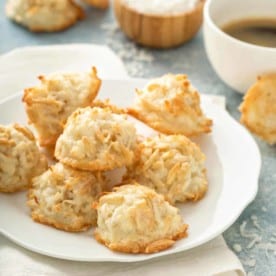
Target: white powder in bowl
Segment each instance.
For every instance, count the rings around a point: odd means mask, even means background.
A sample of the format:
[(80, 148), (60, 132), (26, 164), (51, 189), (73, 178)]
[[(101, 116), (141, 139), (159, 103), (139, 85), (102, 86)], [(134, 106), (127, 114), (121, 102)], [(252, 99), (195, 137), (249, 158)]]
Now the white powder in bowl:
[(178, 14), (192, 9), (195, 7), (199, 0), (122, 0), (126, 5), (132, 8), (141, 13), (148, 14), (161, 15), (165, 15)]

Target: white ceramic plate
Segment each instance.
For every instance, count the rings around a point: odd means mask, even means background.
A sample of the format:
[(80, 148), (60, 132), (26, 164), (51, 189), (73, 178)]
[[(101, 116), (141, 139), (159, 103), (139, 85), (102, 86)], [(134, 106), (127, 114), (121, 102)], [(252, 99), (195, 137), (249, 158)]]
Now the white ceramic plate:
[[(24, 192), (10, 195), (0, 194), (0, 232), (18, 244), (33, 251), (57, 258), (81, 261), (103, 261), (126, 262), (139, 261), (183, 251), (205, 243), (223, 232), (235, 221), (244, 209), (254, 198), (257, 192), (258, 180), (260, 169), (260, 154), (254, 141), (245, 129), (232, 119), (228, 113), (215, 105), (206, 97), (202, 97), (203, 108), (206, 113), (214, 122), (213, 133), (196, 140), (200, 145), (207, 158), (206, 162), (208, 173), (209, 189), (207, 195), (197, 203), (190, 203), (179, 205), (185, 222), (189, 224), (189, 237), (177, 242), (171, 249), (151, 255), (135, 255), (114, 253), (95, 241), (92, 237), (92, 230), (84, 233), (68, 233), (43, 225), (33, 222), (25, 205), (26, 196)], [(141, 80), (126, 80), (122, 81), (110, 80), (104, 80), (100, 94), (100, 98), (109, 97), (112, 102), (120, 106), (130, 105), (133, 100), (134, 89), (143, 86), (145, 81)], [(0, 124), (5, 124), (17, 122), (26, 124), (26, 116), (21, 101), (22, 93), (0, 102)], [(139, 130), (143, 132), (149, 131), (139, 123)]]

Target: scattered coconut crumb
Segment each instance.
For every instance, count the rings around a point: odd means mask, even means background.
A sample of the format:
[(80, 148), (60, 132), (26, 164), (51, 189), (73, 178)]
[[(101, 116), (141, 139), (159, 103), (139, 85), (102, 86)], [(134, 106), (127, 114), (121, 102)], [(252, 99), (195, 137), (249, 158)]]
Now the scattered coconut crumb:
[(245, 222), (244, 220), (240, 226), (240, 233), (242, 237), (251, 238), (252, 236), (252, 234), (246, 231), (245, 230), (247, 224), (246, 220)]
[(117, 21), (113, 22), (105, 23), (101, 24), (100, 28), (103, 30), (107, 31), (107, 32), (115, 34), (113, 33), (116, 33), (119, 29), (119, 27), (117, 23), (115, 22)]
[(240, 226), (240, 232), (241, 236), (247, 238), (251, 239), (251, 240), (247, 246), (247, 249), (250, 249), (254, 247), (256, 243), (259, 243), (262, 239), (262, 237), (256, 233), (254, 232), (252, 232), (246, 231), (245, 227), (246, 228), (247, 223), (245, 220)]
[(272, 237), (270, 240), (271, 242), (276, 243), (276, 238)]
[(261, 249), (264, 249), (265, 251), (266, 258), (269, 259), (270, 254), (269, 251), (273, 251), (274, 256), (275, 255), (276, 249), (275, 243), (274, 245), (271, 243), (260, 243), (262, 244), (258, 244), (257, 247)]
[(253, 221), (258, 219), (256, 215), (251, 215), (252, 222)]
[(274, 251), (275, 254), (276, 250), (276, 244), (268, 243), (261, 243), (257, 245), (258, 248), (265, 249), (269, 251)]
[(252, 215), (251, 218), (253, 224), (258, 230), (262, 230), (262, 229), (259, 224), (258, 221), (258, 217), (256, 215)]
[(250, 259), (248, 260), (244, 260), (243, 263), (245, 266), (254, 267), (255, 267), (256, 263), (256, 260), (254, 259)]
[(269, 254), (267, 249), (265, 249), (265, 255), (268, 260), (269, 258)]
[(109, 47), (113, 49), (114, 51), (125, 63), (126, 68), (130, 76), (137, 77), (144, 77), (148, 72), (149, 68), (148, 64), (152, 63), (154, 61), (154, 57), (152, 53), (148, 50), (140, 47), (131, 41), (126, 39), (122, 39), (124, 36), (120, 30), (117, 23), (115, 21), (111, 23), (105, 23), (100, 26), (102, 30), (106, 31), (107, 36), (106, 43)]
[(242, 248), (240, 244), (234, 244), (233, 247), (234, 250), (239, 253), (240, 252), (242, 251)]
[(248, 249), (250, 249), (254, 247), (256, 243), (259, 243), (262, 239), (262, 237), (258, 235), (256, 235), (247, 246)]
[(263, 212), (267, 212), (267, 208), (264, 206), (261, 208)]

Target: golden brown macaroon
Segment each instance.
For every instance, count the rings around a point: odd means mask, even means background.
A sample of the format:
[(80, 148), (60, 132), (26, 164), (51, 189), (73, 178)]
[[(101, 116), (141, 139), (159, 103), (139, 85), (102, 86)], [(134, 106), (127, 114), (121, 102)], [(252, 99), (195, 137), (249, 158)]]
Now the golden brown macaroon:
[(71, 0), (8, 0), (6, 6), (6, 13), (9, 18), (21, 25), (25, 27), (34, 32), (51, 32), (60, 31), (68, 28), (76, 23), (80, 19), (84, 18), (84, 12), (81, 7)]
[(105, 100), (99, 99), (95, 99), (91, 105), (91, 107), (107, 108), (111, 110), (113, 113), (122, 114), (127, 114), (127, 110), (124, 108), (119, 107), (115, 105), (110, 102), (110, 99), (103, 99)]
[(37, 147), (35, 139), (31, 131), (27, 128), (18, 124), (12, 124), (14, 125), (2, 126), (0, 124), (0, 192), (14, 192), (26, 189), (30, 187), (32, 178), (40, 174), (47, 169), (47, 161), (44, 155), (40, 152), (38, 147)]
[(196, 201), (200, 199), (205, 195), (208, 186), (207, 183), (205, 163), (205, 156), (197, 145), (184, 136), (182, 135), (161, 135), (148, 138), (138, 144), (137, 159), (134, 164), (128, 168), (128, 172), (125, 178), (132, 178), (141, 184), (149, 187), (161, 194), (172, 204), (179, 202), (184, 202), (189, 200)]
[(82, 1), (96, 8), (105, 9), (107, 9), (109, 6), (109, 0), (84, 0)]
[(129, 114), (142, 121), (154, 129), (165, 134), (183, 134), (187, 136), (196, 136), (203, 133), (211, 132), (212, 120), (205, 117), (200, 107), (200, 97), (198, 93), (189, 81), (186, 75), (178, 75), (168, 74), (159, 78), (151, 80), (143, 90), (137, 90), (134, 106), (129, 108)]
[(40, 146), (54, 147), (57, 139), (62, 132), (67, 119), (71, 113), (80, 107), (90, 106), (97, 95), (102, 81), (98, 78), (96, 68), (92, 68), (91, 72), (79, 73), (55, 73), (45, 77), (40, 75), (39, 79), (42, 84), (31, 88), (25, 89), (23, 100), (29, 120), (29, 123), (33, 124), (38, 133)]
[(178, 209), (172, 206), (165, 200), (163, 196), (158, 194), (153, 190), (144, 186), (136, 184), (130, 184), (114, 188), (113, 192), (107, 194), (101, 197), (97, 206), (98, 219), (97, 222), (97, 227), (94, 233), (95, 238), (112, 250), (129, 253), (154, 253), (169, 248), (174, 244), (176, 240), (183, 238), (187, 236), (187, 225), (183, 224), (183, 220)]
[(132, 123), (127, 120), (127, 115), (117, 114), (108, 108), (90, 107), (77, 109), (68, 119), (63, 133), (57, 141), (55, 152), (55, 157), (63, 163), (78, 169), (95, 171), (96, 170), (110, 170), (132, 164), (134, 157), (134, 151), (136, 144), (136, 130)]
[(267, 142), (272, 145), (276, 143), (276, 74), (267, 74), (269, 75), (260, 76), (257, 81), (247, 92), (242, 103), (239, 108), (242, 114), (241, 117), (241, 122), (252, 132)]
[(96, 173), (75, 170), (60, 163), (56, 163), (55, 165), (50, 167), (45, 173), (33, 179), (33, 186), (28, 195), (28, 205), (31, 209), (31, 215), (34, 221), (53, 226), (62, 230), (75, 232), (87, 230), (90, 226), (95, 226), (97, 219), (97, 213), (93, 207), (94, 202), (97, 200), (100, 194), (105, 188), (105, 181), (103, 175), (97, 171)]

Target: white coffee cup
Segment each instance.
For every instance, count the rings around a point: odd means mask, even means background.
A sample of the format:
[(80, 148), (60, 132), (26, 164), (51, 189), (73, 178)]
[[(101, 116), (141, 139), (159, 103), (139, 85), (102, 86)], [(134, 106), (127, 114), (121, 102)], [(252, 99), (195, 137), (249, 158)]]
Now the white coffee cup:
[(250, 86), (255, 82), (258, 75), (272, 72), (276, 72), (276, 48), (263, 47), (243, 42), (230, 36), (221, 30), (221, 26), (234, 21), (242, 19), (255, 18), (272, 18), (276, 19), (276, 0), (208, 0), (205, 5), (204, 10), (204, 41), (207, 54), (210, 61), (216, 72), (223, 81), (238, 92), (245, 93)]

